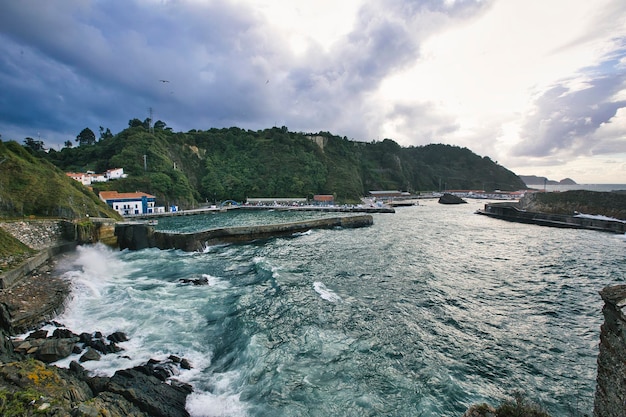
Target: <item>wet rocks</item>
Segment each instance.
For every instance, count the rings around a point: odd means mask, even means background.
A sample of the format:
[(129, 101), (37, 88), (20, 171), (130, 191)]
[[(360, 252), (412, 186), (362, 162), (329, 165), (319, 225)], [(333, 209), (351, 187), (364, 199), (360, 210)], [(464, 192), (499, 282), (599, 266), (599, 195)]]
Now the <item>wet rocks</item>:
[(79, 362), (84, 363), (82, 362), (91, 361), (98, 361), (101, 359), (101, 355), (94, 349), (90, 347), (88, 348), (87, 348), (84, 354), (79, 358)]
[(468, 202), (461, 198), (452, 194), (446, 193), (444, 195), (439, 198), (438, 203), (441, 204), (453, 205), (454, 204), (465, 204)]
[(186, 384), (173, 381), (171, 384), (164, 384), (162, 380), (151, 374), (150, 366), (141, 366), (139, 367), (117, 371), (107, 385), (107, 391), (121, 395), (127, 400), (134, 404), (140, 409), (152, 416), (161, 417), (187, 417), (189, 415), (185, 409), (186, 398), (192, 391), (192, 387)]
[[(34, 388), (39, 392), (46, 393), (28, 405), (42, 412), (53, 404), (55, 415), (90, 416), (106, 415), (125, 416), (188, 417), (185, 405), (187, 396), (192, 392), (192, 386), (173, 379), (184, 369), (191, 369), (191, 365), (187, 359), (172, 355), (164, 360), (151, 359), (146, 364), (132, 368), (118, 371), (110, 378), (97, 376), (91, 377), (80, 363), (92, 360), (98, 360), (104, 355), (118, 352), (122, 350), (117, 344), (129, 340), (124, 332), (115, 332), (105, 337), (101, 332), (75, 334), (66, 328), (56, 328), (51, 335), (44, 329), (31, 332), (26, 338), (13, 340), (14, 352), (7, 359), (32, 358), (0, 365), (0, 388), (12, 392)], [(81, 354), (79, 361), (72, 361), (68, 370), (56, 368), (45, 364), (67, 357), (72, 354)], [(49, 386), (61, 387), (59, 392), (45, 391)]]
[[(101, 354), (117, 353), (123, 350), (113, 341), (106, 342), (106, 340), (100, 333), (76, 335), (68, 329), (62, 328), (56, 328), (50, 337), (48, 331), (43, 329), (32, 332), (23, 340), (15, 339), (13, 342), (14, 351), (20, 355), (31, 356), (46, 363), (51, 363), (67, 357), (72, 353), (79, 354), (86, 349), (86, 351), (81, 358), (81, 362), (89, 360), (99, 360)], [(123, 332), (116, 332), (109, 336), (110, 340), (124, 341), (129, 340)]]
[(178, 281), (184, 284), (191, 284), (197, 286), (204, 285), (208, 285), (208, 278), (206, 277), (201, 277), (203, 278), (190, 279), (182, 278)]

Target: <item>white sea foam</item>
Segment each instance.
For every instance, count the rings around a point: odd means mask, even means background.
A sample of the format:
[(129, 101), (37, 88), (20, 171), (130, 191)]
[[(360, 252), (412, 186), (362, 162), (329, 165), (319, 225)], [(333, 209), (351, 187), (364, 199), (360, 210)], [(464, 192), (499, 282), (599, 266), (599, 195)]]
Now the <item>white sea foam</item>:
[(239, 395), (227, 395), (229, 394), (215, 395), (207, 392), (197, 393), (195, 392), (189, 395), (186, 405), (186, 409), (192, 417), (242, 417), (247, 415), (246, 409), (244, 405), (239, 399)]
[(212, 380), (212, 392), (200, 392), (196, 391), (189, 395), (187, 399), (186, 408), (192, 417), (217, 417), (224, 416), (233, 417), (246, 416), (247, 412), (245, 404), (240, 401), (239, 393), (233, 393), (232, 388), (233, 382), (239, 379), (239, 372), (226, 372), (221, 373)]
[(269, 264), (265, 258), (263, 257), (258, 257), (258, 256), (253, 258), (253, 263), (257, 266), (263, 269), (268, 270), (272, 273), (272, 277), (275, 278), (279, 278), (280, 276), (279, 272), (278, 272), (280, 268), (276, 266)]
[(602, 215), (593, 215), (580, 213), (573, 216), (575, 217), (592, 219), (612, 221), (626, 223), (626, 220), (623, 220), (615, 218)]
[(207, 274), (202, 274), (202, 277), (207, 279), (208, 283), (209, 286), (212, 287), (220, 289), (226, 289), (230, 287), (231, 286), (229, 282), (218, 277)]
[(312, 230), (306, 230), (308, 231), (301, 232), (297, 232), (292, 235), (295, 237), (300, 236), (304, 236), (312, 234)]
[(314, 290), (319, 294), (321, 298), (327, 301), (332, 302), (338, 302), (342, 301), (342, 298), (334, 292), (326, 287), (322, 282), (316, 281), (313, 285)]

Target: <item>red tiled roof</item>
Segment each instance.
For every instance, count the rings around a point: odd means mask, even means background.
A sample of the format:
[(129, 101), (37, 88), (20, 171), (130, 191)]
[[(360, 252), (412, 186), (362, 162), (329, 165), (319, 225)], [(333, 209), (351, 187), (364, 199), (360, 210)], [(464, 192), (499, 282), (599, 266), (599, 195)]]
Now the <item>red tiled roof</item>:
[(119, 193), (116, 191), (104, 191), (100, 192), (100, 198), (105, 200), (118, 199), (123, 199), (136, 200), (140, 199), (144, 196), (148, 198), (155, 198), (154, 196), (146, 193), (141, 192), (127, 193)]

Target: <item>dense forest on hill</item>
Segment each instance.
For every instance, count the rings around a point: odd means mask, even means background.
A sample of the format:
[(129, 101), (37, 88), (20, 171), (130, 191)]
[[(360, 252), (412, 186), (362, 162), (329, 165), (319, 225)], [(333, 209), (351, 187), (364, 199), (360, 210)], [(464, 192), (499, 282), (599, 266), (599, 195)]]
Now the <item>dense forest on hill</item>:
[(156, 195), (159, 204), (177, 204), (183, 207), (192, 207), (201, 203), (231, 199), (242, 202), (248, 197), (311, 197), (316, 194), (333, 194), (338, 202), (356, 202), (370, 190), (435, 191), (446, 189), (518, 190), (526, 187), (515, 174), (486, 157), (480, 157), (466, 148), (437, 144), (406, 148), (389, 139), (369, 143), (353, 141), (324, 132), (310, 134), (291, 132), (285, 127), (253, 131), (234, 127), (230, 128), (174, 132), (160, 121), (153, 125), (133, 119), (128, 128), (115, 135), (108, 131), (97, 140), (81, 141), (80, 146), (63, 148), (59, 151), (35, 152), (64, 171), (84, 172), (90, 170), (99, 173), (111, 168), (123, 168), (128, 178), (95, 185), (96, 190), (113, 189), (121, 192), (142, 191)]

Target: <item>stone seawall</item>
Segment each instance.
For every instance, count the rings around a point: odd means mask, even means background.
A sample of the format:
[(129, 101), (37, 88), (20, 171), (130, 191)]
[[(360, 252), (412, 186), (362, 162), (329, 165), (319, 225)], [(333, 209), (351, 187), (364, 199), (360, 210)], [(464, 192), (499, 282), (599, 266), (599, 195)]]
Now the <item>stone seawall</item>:
[(594, 407), (594, 417), (626, 417), (626, 318), (625, 314), (626, 304), (626, 285), (605, 287), (600, 294), (605, 303), (603, 309), (604, 323), (601, 328), (599, 351), (597, 362), (597, 382)]
[(155, 247), (161, 249), (180, 249), (186, 251), (197, 251), (202, 250), (207, 246), (226, 243), (247, 242), (260, 239), (265, 239), (282, 236), (287, 236), (313, 229), (342, 227), (347, 228), (367, 227), (373, 224), (373, 219), (371, 215), (361, 215), (356, 216), (329, 218), (298, 222), (269, 225), (220, 228), (212, 229), (194, 233), (169, 233), (155, 231), (152, 225), (138, 222), (117, 224), (115, 232), (120, 249), (138, 250), (150, 247)]
[(78, 244), (101, 242), (112, 245), (117, 245), (114, 233), (115, 221), (111, 219), (92, 218), (81, 222), (75, 222), (64, 220), (31, 220), (4, 222), (0, 222), (0, 226), (16, 239), (37, 252), (25, 261), (11, 269), (0, 273), (0, 289), (10, 288), (20, 280), (52, 258), (58, 255), (75, 249)]
[(566, 228), (583, 229), (617, 233), (626, 233), (626, 221), (586, 217), (582, 217), (570, 215), (535, 212), (521, 210), (513, 203), (490, 203), (485, 205), (484, 210), (478, 210), (477, 214), (484, 215), (495, 218), (508, 221), (553, 227)]

